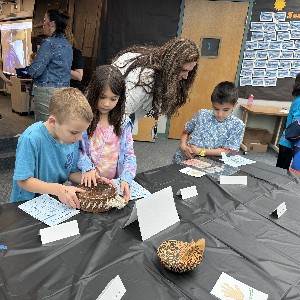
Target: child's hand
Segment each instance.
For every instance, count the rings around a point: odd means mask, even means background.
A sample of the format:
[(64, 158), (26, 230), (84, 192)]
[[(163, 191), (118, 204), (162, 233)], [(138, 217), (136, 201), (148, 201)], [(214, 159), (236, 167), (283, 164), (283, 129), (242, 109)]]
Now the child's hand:
[(191, 150), (194, 155), (193, 156), (197, 155), (201, 152), (201, 148), (199, 148), (194, 145), (189, 145), (189, 146)]
[(114, 187), (116, 187), (116, 186), (113, 181), (104, 177), (100, 177), (100, 176), (97, 178), (98, 180), (111, 185)]
[(123, 197), (126, 202), (127, 204), (130, 198), (130, 189), (129, 184), (125, 181), (121, 181), (120, 186), (120, 191), (123, 195)]
[(191, 150), (190, 145), (181, 145), (180, 148), (185, 158), (186, 158), (190, 159), (194, 157), (192, 149)]
[(68, 186), (60, 185), (60, 187), (57, 195), (60, 201), (65, 204), (73, 208), (75, 208), (79, 209), (80, 207), (80, 202), (77, 197), (76, 192), (85, 192), (85, 190), (72, 186)]
[(100, 177), (96, 171), (97, 170), (91, 170), (83, 174), (82, 175), (81, 180), (81, 184), (86, 186), (91, 187), (93, 182), (94, 187), (95, 186), (97, 186), (97, 179), (100, 179)]

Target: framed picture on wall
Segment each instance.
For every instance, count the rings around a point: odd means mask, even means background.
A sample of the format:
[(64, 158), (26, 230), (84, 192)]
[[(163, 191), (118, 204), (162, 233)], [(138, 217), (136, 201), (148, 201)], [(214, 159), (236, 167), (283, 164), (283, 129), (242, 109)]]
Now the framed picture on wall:
[(200, 53), (201, 57), (212, 58), (218, 58), (220, 49), (221, 42), (221, 38), (219, 37), (201, 37), (200, 42)]

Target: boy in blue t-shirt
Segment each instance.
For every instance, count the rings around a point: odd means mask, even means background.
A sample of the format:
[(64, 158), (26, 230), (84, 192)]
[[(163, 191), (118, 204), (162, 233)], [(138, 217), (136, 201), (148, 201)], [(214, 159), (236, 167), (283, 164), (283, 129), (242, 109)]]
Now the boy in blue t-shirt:
[[(86, 98), (78, 89), (72, 88), (63, 88), (56, 91), (51, 98), (49, 105), (49, 119), (45, 122), (37, 122), (27, 128), (19, 138), (16, 155), (16, 159), (13, 180), (13, 187), (10, 202), (15, 202), (28, 200), (32, 199), (40, 194), (49, 194), (57, 196), (60, 201), (65, 204), (74, 208), (79, 208), (80, 204), (75, 192), (86, 192), (78, 187), (62, 185), (68, 180), (77, 183), (82, 182), (81, 172), (77, 169), (79, 140), (82, 138), (82, 134), (88, 127), (93, 118), (93, 114), (90, 106)], [(90, 161), (85, 161), (83, 172), (87, 172), (89, 175), (87, 184), (90, 186), (92, 181), (96, 185), (96, 181), (99, 177)]]
[(239, 118), (235, 117), (232, 113), (237, 103), (238, 97), (238, 91), (236, 87), (232, 82), (225, 81), (218, 84), (215, 88), (211, 96), (212, 110), (203, 109), (198, 111), (196, 115), (189, 121), (186, 124), (180, 140), (180, 146), (176, 151), (173, 158), (173, 163), (179, 163), (186, 159), (190, 159), (198, 155), (203, 156), (209, 155), (214, 156), (221, 156), (221, 152), (229, 153), (230, 152), (237, 152), (239, 149), (244, 130), (245, 125)]

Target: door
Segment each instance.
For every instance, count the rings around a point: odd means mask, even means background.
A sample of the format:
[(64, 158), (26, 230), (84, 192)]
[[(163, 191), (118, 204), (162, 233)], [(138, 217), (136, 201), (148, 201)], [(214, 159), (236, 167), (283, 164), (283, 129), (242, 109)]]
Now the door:
[(185, 5), (182, 30), (181, 36), (192, 40), (200, 47), (200, 40), (205, 37), (214, 38), (220, 38), (220, 44), (218, 56), (217, 58), (200, 57), (196, 79), (190, 91), (189, 102), (179, 109), (178, 115), (171, 118), (169, 130), (169, 138), (179, 139), (181, 135), (184, 125), (199, 109), (211, 109), (211, 105), (210, 96), (215, 86), (220, 82), (225, 80), (234, 82), (238, 64), (245, 26), (249, 2), (214, 1), (200, 0), (186, 0)]

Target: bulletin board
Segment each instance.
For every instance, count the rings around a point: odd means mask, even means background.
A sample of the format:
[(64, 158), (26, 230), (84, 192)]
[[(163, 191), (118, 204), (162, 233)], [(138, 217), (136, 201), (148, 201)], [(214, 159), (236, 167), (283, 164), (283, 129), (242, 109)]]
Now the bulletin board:
[(293, 99), (292, 94), (292, 89), (296, 76), (300, 71), (300, 8), (298, 0), (263, 0), (253, 1), (253, 9), (245, 47), (243, 55), (242, 65), (239, 78), (239, 83), (240, 97), (247, 98), (249, 94), (253, 94), (256, 99), (284, 101), (290, 101)]

